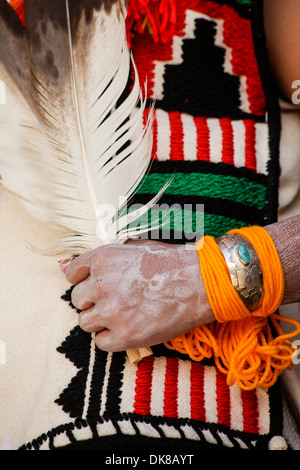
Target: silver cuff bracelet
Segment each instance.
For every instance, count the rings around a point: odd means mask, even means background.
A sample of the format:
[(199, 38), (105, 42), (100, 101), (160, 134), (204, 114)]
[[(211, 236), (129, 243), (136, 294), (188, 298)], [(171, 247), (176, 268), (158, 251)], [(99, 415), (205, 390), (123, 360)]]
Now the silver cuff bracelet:
[(256, 253), (251, 243), (238, 234), (227, 234), (218, 238), (216, 241), (224, 257), (228, 267), (232, 283), (248, 310), (252, 311), (258, 308), (262, 296), (263, 282), (263, 277), (260, 262)]

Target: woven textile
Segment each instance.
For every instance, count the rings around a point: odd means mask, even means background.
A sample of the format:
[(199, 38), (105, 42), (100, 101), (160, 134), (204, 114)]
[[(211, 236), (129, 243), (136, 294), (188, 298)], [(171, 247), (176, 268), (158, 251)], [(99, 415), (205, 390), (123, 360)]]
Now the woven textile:
[[(132, 204), (141, 204), (155, 194), (168, 180), (172, 181), (150, 216), (162, 217), (165, 208), (172, 208), (172, 218), (168, 226), (151, 233), (151, 237), (169, 243), (194, 243), (203, 233), (218, 236), (231, 229), (253, 224), (264, 225), (276, 221), (278, 201), (279, 147), (280, 126), (278, 104), (271, 86), (263, 35), (261, 2), (248, 0), (176, 0), (177, 22), (173, 39), (165, 43), (156, 43), (148, 30), (132, 36), (132, 49), (142, 85), (147, 83), (147, 96), (149, 108), (155, 100), (153, 119), (154, 141), (151, 169)], [(59, 361), (72, 365), (72, 375), (70, 370), (55, 383), (56, 397), (51, 404), (52, 416), (41, 416), (36, 431), (31, 426), (28, 439), (18, 445), (22, 449), (94, 449), (108, 451), (184, 453), (207, 449), (254, 449), (285, 448), (282, 433), (282, 403), (278, 384), (267, 390), (243, 391), (236, 386), (228, 387), (225, 376), (218, 371), (212, 361), (197, 363), (184, 356), (161, 345), (153, 347), (153, 356), (145, 358), (137, 364), (130, 364), (125, 353), (106, 353), (96, 348), (91, 336), (76, 326), (76, 311), (70, 303), (70, 289), (60, 299), (62, 311), (68, 310), (69, 333), (62, 342), (57, 334), (57, 348), (48, 352), (59, 357)]]

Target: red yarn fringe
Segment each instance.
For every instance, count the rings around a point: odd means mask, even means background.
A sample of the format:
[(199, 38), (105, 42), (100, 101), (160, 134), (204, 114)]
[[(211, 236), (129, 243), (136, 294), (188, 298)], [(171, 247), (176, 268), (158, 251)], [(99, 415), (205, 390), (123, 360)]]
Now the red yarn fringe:
[[(152, 35), (155, 42), (161, 42), (165, 43), (173, 39), (176, 23), (176, 0), (129, 0), (128, 5), (128, 9), (126, 21), (126, 28), (128, 44), (131, 48), (131, 40), (134, 33), (143, 33), (147, 29)], [(21, 19), (23, 26), (25, 26), (23, 0), (9, 0), (9, 2)]]
[(10, 0), (10, 2), (9, 2), (16, 12), (20, 18), (20, 19), (22, 23), (24, 27), (25, 26), (24, 13), (24, 9), (23, 0)]
[(161, 42), (165, 43), (172, 40), (175, 32), (176, 20), (176, 0), (129, 0), (128, 10), (126, 22), (127, 36), (129, 45), (131, 45), (131, 39), (135, 32), (142, 33), (146, 28), (152, 34), (155, 42)]
[[(175, 32), (176, 20), (176, 0), (129, 0), (126, 24), (127, 37), (129, 46), (131, 46), (131, 39), (135, 32), (142, 33), (146, 29), (152, 34), (155, 42), (160, 42), (165, 43), (172, 40)], [(24, 26), (25, 26), (23, 0), (10, 0), (11, 5), (19, 16)]]

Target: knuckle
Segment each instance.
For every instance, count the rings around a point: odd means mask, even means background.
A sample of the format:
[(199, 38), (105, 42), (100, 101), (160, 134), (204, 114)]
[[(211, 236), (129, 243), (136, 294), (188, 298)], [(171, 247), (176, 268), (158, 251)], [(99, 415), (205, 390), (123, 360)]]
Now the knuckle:
[(78, 321), (80, 328), (84, 330), (85, 332), (87, 327), (86, 315), (84, 313), (80, 313), (78, 319)]
[(88, 314), (84, 312), (82, 312), (79, 314), (78, 321), (79, 325), (82, 330), (87, 332), (91, 332), (94, 331), (95, 326), (96, 326), (94, 322)]
[(106, 296), (107, 292), (104, 281), (104, 276), (100, 274), (96, 275), (91, 276), (90, 282), (91, 286), (91, 289), (93, 293), (96, 297), (98, 299), (102, 297)]
[(103, 258), (107, 257), (113, 253), (114, 247), (115, 246), (107, 244), (109, 245), (104, 245), (95, 250), (91, 257), (90, 263), (93, 264), (98, 264)]
[(78, 294), (78, 290), (75, 285), (72, 291), (71, 296), (71, 302), (74, 307), (79, 308), (79, 301)]
[(111, 260), (113, 256), (113, 247), (110, 245), (100, 246), (93, 254), (90, 259), (90, 273), (94, 278), (98, 277), (102, 275), (104, 276), (111, 264)]

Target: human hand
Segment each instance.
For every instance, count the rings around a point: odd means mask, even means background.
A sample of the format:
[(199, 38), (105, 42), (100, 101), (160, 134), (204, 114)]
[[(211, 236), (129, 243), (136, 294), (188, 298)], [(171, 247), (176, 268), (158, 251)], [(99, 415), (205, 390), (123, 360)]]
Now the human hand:
[(186, 333), (196, 327), (214, 320), (204, 288), (196, 250), (187, 250), (184, 245), (172, 245), (159, 242), (138, 240), (129, 242), (123, 245), (107, 245), (75, 258), (68, 266), (65, 271), (68, 281), (75, 286), (72, 292), (72, 304), (81, 311), (79, 318), (79, 325), (85, 332), (96, 333), (95, 340), (98, 347), (103, 350), (112, 352), (145, 347), (165, 342)]

